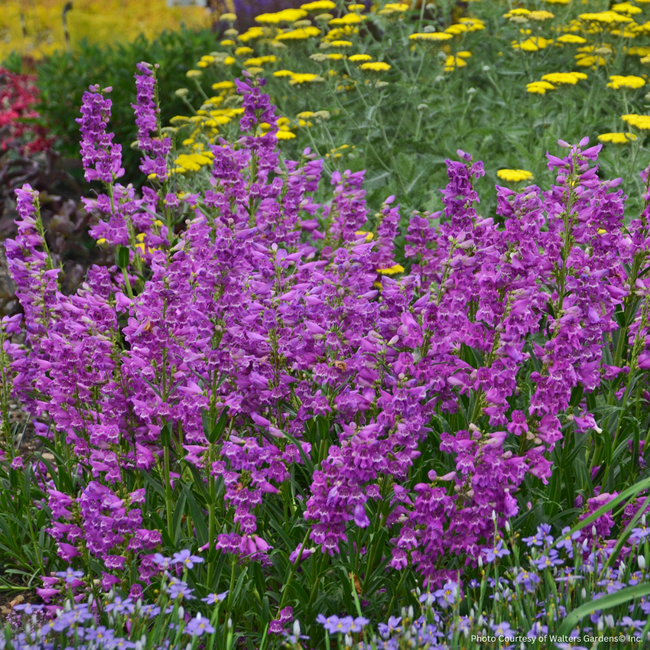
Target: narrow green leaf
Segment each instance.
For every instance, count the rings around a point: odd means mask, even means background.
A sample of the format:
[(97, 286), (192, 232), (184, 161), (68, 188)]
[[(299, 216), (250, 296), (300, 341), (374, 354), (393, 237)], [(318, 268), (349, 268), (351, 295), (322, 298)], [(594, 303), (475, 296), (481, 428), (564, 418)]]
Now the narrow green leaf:
[(558, 633), (560, 636), (569, 635), (579, 622), (583, 618), (597, 610), (606, 610), (650, 594), (650, 583), (642, 583), (634, 586), (625, 588), (616, 592), (589, 602), (584, 604), (571, 612), (564, 620), (560, 626)]

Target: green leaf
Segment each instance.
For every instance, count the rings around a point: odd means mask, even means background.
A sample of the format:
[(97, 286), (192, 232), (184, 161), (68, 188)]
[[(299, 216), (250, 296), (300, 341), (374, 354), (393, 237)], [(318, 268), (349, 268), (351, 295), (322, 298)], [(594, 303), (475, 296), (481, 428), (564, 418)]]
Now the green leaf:
[(597, 610), (606, 610), (650, 594), (650, 583), (642, 583), (634, 586), (625, 588), (619, 591), (586, 603), (571, 612), (564, 620), (560, 626), (558, 633), (561, 636), (568, 636), (581, 619)]
[(120, 269), (124, 269), (128, 267), (130, 260), (130, 252), (128, 248), (124, 246), (120, 245), (116, 248), (115, 256), (116, 264)]
[(195, 528), (199, 546), (205, 545), (208, 541), (208, 537), (209, 533), (208, 528), (205, 522), (205, 517), (202, 511), (187, 484), (183, 485), (183, 491), (186, 497), (187, 501)]

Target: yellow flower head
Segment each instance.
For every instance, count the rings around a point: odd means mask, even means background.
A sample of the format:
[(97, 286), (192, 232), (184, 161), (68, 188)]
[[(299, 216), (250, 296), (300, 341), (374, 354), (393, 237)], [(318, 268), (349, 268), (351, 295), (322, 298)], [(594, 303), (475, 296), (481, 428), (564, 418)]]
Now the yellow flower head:
[(538, 37), (531, 37), (520, 43), (516, 41), (511, 42), (513, 49), (520, 49), (526, 52), (535, 52), (545, 48), (552, 44), (552, 40), (540, 36)]
[(415, 33), (410, 35), (409, 38), (412, 40), (419, 41), (440, 42), (449, 40), (453, 38), (452, 34), (441, 32), (430, 32), (428, 33)]
[(616, 89), (638, 89), (644, 86), (646, 82), (643, 78), (636, 76), (628, 76), (614, 75), (609, 77), (611, 82), (607, 84), (608, 87)]
[(309, 26), (285, 32), (276, 36), (276, 41), (293, 40), (303, 40), (320, 35), (320, 31), (317, 27)]
[(477, 18), (464, 17), (459, 19), (459, 22), (467, 26), (467, 31), (470, 32), (484, 30), (485, 28), (485, 24), (482, 20)]
[(374, 238), (374, 234), (371, 232), (359, 230), (360, 231), (355, 231), (355, 235), (359, 236), (360, 237), (364, 236), (366, 240), (366, 241), (370, 241)]
[(497, 171), (497, 176), (501, 179), (508, 182), (519, 182), (533, 179), (533, 174), (529, 171), (518, 169), (517, 170), (511, 169), (504, 169)]
[(255, 26), (250, 28), (245, 32), (238, 37), (241, 42), (247, 42), (254, 39), (261, 38), (264, 34), (264, 28), (259, 26)]
[(636, 46), (628, 49), (626, 53), (629, 55), (634, 55), (642, 57), (650, 55), (650, 47), (640, 47)]
[(371, 55), (365, 54), (355, 54), (348, 57), (349, 61), (354, 62), (360, 62), (371, 61), (372, 59)]
[(528, 93), (535, 94), (544, 95), (547, 90), (553, 90), (556, 88), (551, 83), (544, 81), (535, 81), (537, 82), (527, 83), (526, 88)]
[(330, 25), (336, 26), (340, 25), (344, 26), (358, 24), (367, 18), (365, 15), (361, 15), (354, 13), (349, 13), (340, 17), (332, 19), (327, 23)]
[(508, 19), (522, 17), (526, 18), (530, 16), (531, 12), (530, 10), (523, 8), (515, 8), (502, 16)]
[(274, 13), (267, 13), (259, 15), (255, 19), (256, 22), (264, 24), (278, 24), (284, 22), (292, 23), (307, 16), (307, 11), (300, 9), (287, 9)]
[(227, 12), (229, 13), (220, 14), (219, 19), (219, 20), (232, 23), (236, 21), (237, 17), (234, 13)]
[(575, 85), (580, 80), (587, 79), (587, 75), (585, 73), (575, 72), (569, 73), (549, 73), (542, 76), (542, 80), (555, 85)]
[(220, 42), (220, 44), (223, 46), (230, 46), (235, 45), (235, 41), (234, 41), (230, 39), (225, 39)]
[(310, 111), (304, 111), (300, 113), (299, 113), (296, 117), (300, 119), (306, 120), (314, 116), (314, 112)]
[(454, 35), (459, 35), (469, 30), (467, 24), (458, 23), (460, 24), (454, 24), (447, 28), (444, 32)]
[(274, 72), (273, 71), (273, 76), (278, 78), (285, 77), (291, 77), (295, 74), (293, 72), (285, 69), (281, 70), (278, 70)]
[(191, 69), (193, 70), (188, 70), (185, 75), (189, 78), (197, 78), (201, 76), (202, 76), (202, 72), (199, 70)]
[(316, 1), (301, 5), (300, 8), (301, 9), (308, 12), (323, 11), (328, 11), (336, 8), (336, 4), (330, 0), (316, 0)]
[(587, 42), (585, 38), (579, 36), (574, 34), (566, 34), (557, 38), (557, 42), (568, 44), (583, 44)]
[(615, 12), (629, 15), (633, 15), (637, 14), (642, 13), (642, 9), (638, 7), (627, 2), (618, 3), (611, 6), (611, 10)]
[(274, 55), (269, 55), (247, 59), (244, 63), (245, 66), (261, 66), (267, 63), (275, 63), (277, 60)]
[(650, 116), (646, 115), (630, 114), (622, 115), (621, 119), (631, 125), (641, 130), (650, 130)]
[(226, 80), (224, 81), (218, 82), (212, 85), (212, 89), (215, 90), (221, 90), (234, 88), (235, 86), (234, 82)]
[(346, 48), (350, 47), (354, 44), (350, 41), (344, 40), (336, 40), (334, 41), (330, 41), (330, 45), (333, 47)]
[(238, 56), (246, 56), (254, 53), (254, 49), (246, 46), (240, 46), (242, 47), (238, 47), (235, 51), (235, 55)]
[(378, 13), (382, 15), (390, 15), (397, 12), (403, 13), (411, 7), (407, 4), (403, 3), (387, 3)]
[(290, 131), (286, 130), (279, 130), (276, 134), (277, 139), (280, 140), (288, 140), (296, 138), (295, 134)]
[(466, 67), (467, 65), (466, 61), (461, 56), (457, 55), (458, 56), (448, 56), (445, 62), (444, 72), (449, 72), (453, 71), (458, 68), (462, 67)]
[(361, 11), (365, 9), (365, 5), (361, 3), (353, 3), (348, 5), (348, 10), (352, 12), (359, 11)]
[(598, 56), (578, 55), (576, 58), (576, 65), (582, 67), (589, 67), (596, 66), (601, 67), (606, 64), (606, 60), (602, 56)]
[(603, 11), (605, 12), (593, 13), (588, 13), (580, 14), (579, 18), (585, 22), (597, 23), (601, 25), (612, 25), (633, 22), (633, 19), (628, 16), (622, 15), (613, 11)]
[(290, 84), (293, 85), (312, 82), (317, 82), (324, 81), (324, 79), (318, 75), (311, 73), (293, 73), (290, 80)]
[(384, 62), (368, 62), (362, 64), (359, 66), (361, 70), (371, 72), (384, 72), (390, 70), (391, 66)]
[(529, 18), (536, 21), (543, 21), (552, 19), (556, 16), (552, 13), (547, 11), (541, 10), (531, 12)]
[(618, 144), (625, 144), (632, 141), (636, 140), (637, 136), (634, 134), (628, 132), (626, 133), (605, 133), (598, 136), (598, 139), (602, 142)]

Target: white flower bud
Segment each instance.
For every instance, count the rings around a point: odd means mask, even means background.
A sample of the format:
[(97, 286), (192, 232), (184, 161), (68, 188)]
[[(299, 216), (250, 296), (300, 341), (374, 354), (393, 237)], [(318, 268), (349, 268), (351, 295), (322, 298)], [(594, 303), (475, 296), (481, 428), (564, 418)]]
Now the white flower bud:
[(296, 619), (293, 624), (293, 632), (294, 636), (299, 637), (301, 632), (301, 629), (300, 624), (298, 619)]
[(637, 562), (640, 569), (643, 570), (646, 568), (646, 561), (644, 556), (640, 554), (637, 558)]

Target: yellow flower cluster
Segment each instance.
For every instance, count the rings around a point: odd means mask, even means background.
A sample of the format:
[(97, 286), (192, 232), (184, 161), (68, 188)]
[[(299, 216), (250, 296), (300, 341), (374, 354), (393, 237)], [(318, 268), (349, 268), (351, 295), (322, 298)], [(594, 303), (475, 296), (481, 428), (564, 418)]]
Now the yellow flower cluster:
[(513, 49), (528, 52), (535, 52), (546, 48), (553, 43), (553, 40), (540, 36), (532, 36), (521, 42), (512, 41), (512, 45)]
[(644, 86), (646, 82), (643, 78), (636, 76), (628, 76), (614, 75), (609, 77), (610, 81), (607, 86), (614, 89), (638, 89)]
[(563, 73), (557, 72), (543, 75), (541, 80), (527, 84), (526, 88), (528, 93), (543, 95), (550, 90), (555, 90), (558, 86), (565, 85), (575, 85), (580, 80), (588, 79), (586, 73), (577, 72)]
[(646, 131), (650, 130), (650, 116), (646, 115), (630, 114), (626, 114), (628, 115), (623, 115), (621, 119), (626, 122), (632, 126), (642, 130)]
[(443, 42), (452, 39), (453, 35), (448, 33), (442, 32), (431, 32), (427, 33), (416, 33), (409, 35), (410, 40), (429, 42)]
[(379, 274), (391, 276), (401, 273), (405, 270), (403, 266), (399, 264), (396, 264), (388, 268), (376, 269)]
[(281, 33), (275, 36), (277, 41), (294, 40), (292, 41), (303, 40), (319, 35), (321, 30), (313, 26), (308, 26)]
[(507, 182), (513, 182), (515, 183), (527, 180), (531, 180), (534, 178), (532, 173), (528, 171), (519, 169), (502, 169), (497, 171), (497, 176), (501, 179)]
[(259, 15), (254, 18), (256, 22), (264, 24), (272, 24), (274, 25), (282, 23), (292, 23), (305, 17), (308, 15), (307, 11), (300, 9), (287, 9), (274, 13), (267, 13)]
[(388, 3), (376, 13), (383, 15), (391, 15), (395, 13), (402, 13), (410, 9), (410, 4), (400, 3)]
[(451, 72), (458, 68), (467, 66), (466, 59), (471, 57), (471, 53), (467, 51), (461, 51), (456, 53), (456, 55), (448, 56), (445, 61), (444, 68), (444, 72)]
[(299, 9), (309, 12), (328, 11), (336, 8), (336, 4), (330, 0), (316, 0), (316, 1), (301, 5)]
[(198, 171), (203, 167), (211, 164), (214, 158), (214, 154), (210, 151), (204, 150), (199, 144), (195, 144), (195, 152), (190, 154), (181, 154), (175, 159), (174, 164), (177, 166), (170, 171), (173, 173), (179, 173), (194, 172)]
[(297, 73), (287, 70), (278, 70), (273, 73), (273, 76), (279, 78), (285, 77), (289, 78), (290, 85), (296, 85), (306, 83), (316, 83), (325, 81), (322, 77), (314, 73)]
[(633, 141), (637, 139), (637, 135), (630, 133), (617, 132), (615, 133), (605, 133), (598, 136), (598, 139), (602, 142), (618, 144), (626, 144)]
[[(330, 152), (325, 154), (325, 158), (337, 159), (341, 158), (343, 154), (342, 152), (349, 149), (354, 150), (356, 146), (352, 145), (345, 144), (338, 147), (330, 150)], [(373, 237), (372, 233), (365, 233), (368, 241)], [(354, 234), (360, 234), (365, 231), (359, 231)]]
[[(91, 43), (110, 43), (131, 41), (141, 34), (151, 38), (166, 30), (177, 30), (182, 23), (191, 28), (208, 27), (213, 23), (210, 14), (200, 7), (169, 7), (166, 0), (149, 0), (145, 2), (138, 0), (76, 0), (66, 15), (66, 22), (71, 44), (73, 48), (85, 40)], [(66, 43), (61, 13), (65, 3), (60, 0), (4, 0), (0, 5), (0, 62), (12, 52), (39, 58), (66, 48)]]
[(367, 63), (363, 63), (359, 66), (361, 70), (371, 72), (382, 72), (390, 70), (391, 66), (384, 62), (369, 62)]

